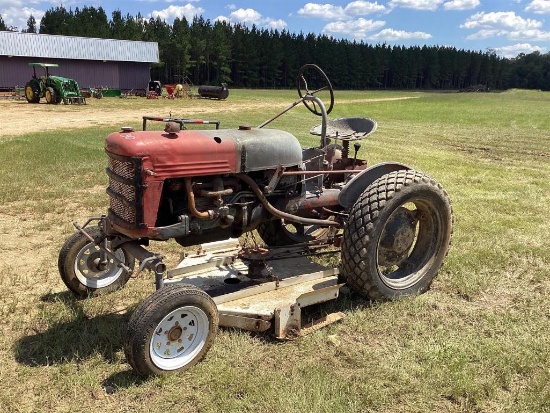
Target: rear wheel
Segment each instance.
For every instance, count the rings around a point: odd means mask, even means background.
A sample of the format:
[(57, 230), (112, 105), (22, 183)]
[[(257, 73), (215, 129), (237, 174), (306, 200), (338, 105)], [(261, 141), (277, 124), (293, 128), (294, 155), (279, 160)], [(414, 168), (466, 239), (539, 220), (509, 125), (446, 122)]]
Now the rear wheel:
[(25, 96), (28, 103), (38, 103), (40, 100), (40, 93), (38, 85), (34, 82), (28, 82), (25, 87)]
[[(58, 268), (62, 279), (66, 286), (76, 295), (80, 297), (86, 297), (114, 291), (123, 287), (130, 278), (130, 274), (116, 264), (112, 258), (108, 258), (108, 262), (105, 266), (100, 265), (100, 248), (81, 233), (77, 232), (66, 240), (60, 252), (58, 260)], [(116, 257), (125, 263), (131, 270), (134, 266), (136, 260), (121, 249), (116, 249), (114, 253)], [(96, 227), (85, 228), (86, 233), (93, 238), (100, 236), (100, 230)]]
[(218, 324), (218, 313), (216, 305), (210, 296), (198, 288), (188, 285), (168, 285), (158, 290), (141, 303), (133, 313), (129, 323), (124, 345), (125, 354), (128, 362), (136, 372), (142, 375), (161, 375), (173, 372), (186, 370), (200, 361), (210, 348), (217, 334)]
[(341, 249), (343, 272), (350, 286), (361, 294), (377, 300), (394, 299), (425, 292), (437, 274), (448, 252), (453, 228), (453, 214), (450, 200), (444, 189), (434, 180), (421, 172), (410, 170), (401, 170), (384, 175), (369, 186), (352, 207), (344, 232), (342, 250)]

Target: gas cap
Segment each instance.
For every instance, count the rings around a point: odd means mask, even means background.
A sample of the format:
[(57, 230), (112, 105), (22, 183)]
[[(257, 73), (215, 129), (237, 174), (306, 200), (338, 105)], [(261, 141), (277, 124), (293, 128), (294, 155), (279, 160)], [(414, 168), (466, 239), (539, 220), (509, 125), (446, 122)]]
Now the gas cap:
[(177, 134), (180, 130), (180, 127), (178, 123), (174, 122), (167, 122), (165, 126), (164, 131), (170, 134), (171, 135), (173, 134), (177, 136)]
[(251, 126), (249, 125), (239, 125), (238, 129), (241, 130), (251, 130)]
[(134, 131), (133, 127), (129, 126), (122, 126), (121, 128), (121, 132), (125, 133), (134, 132)]

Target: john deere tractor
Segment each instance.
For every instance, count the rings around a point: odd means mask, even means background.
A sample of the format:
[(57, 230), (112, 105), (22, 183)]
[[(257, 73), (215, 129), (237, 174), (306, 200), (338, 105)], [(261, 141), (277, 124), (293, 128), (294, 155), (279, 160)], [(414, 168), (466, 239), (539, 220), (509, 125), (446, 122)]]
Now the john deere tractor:
[[(33, 78), (25, 85), (25, 94), (26, 98), (29, 103), (38, 103), (43, 96), (48, 104), (59, 104), (62, 100), (64, 104), (86, 104), (85, 98), (82, 95), (78, 84), (75, 80), (49, 74), (49, 67), (58, 67), (58, 64), (44, 63), (29, 63), (33, 68)], [(45, 76), (36, 77), (36, 67), (41, 67), (45, 69)]]

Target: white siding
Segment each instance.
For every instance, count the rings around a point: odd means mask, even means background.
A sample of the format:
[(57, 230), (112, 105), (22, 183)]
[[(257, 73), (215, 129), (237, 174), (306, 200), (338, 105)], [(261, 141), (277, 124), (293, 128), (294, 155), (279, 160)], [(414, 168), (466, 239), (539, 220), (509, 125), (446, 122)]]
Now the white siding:
[(23, 57), (36, 57), (66, 59), (139, 62), (157, 63), (159, 59), (158, 43), (154, 42), (148, 42), (78, 37), (21, 33), (5, 31), (0, 31), (0, 55)]

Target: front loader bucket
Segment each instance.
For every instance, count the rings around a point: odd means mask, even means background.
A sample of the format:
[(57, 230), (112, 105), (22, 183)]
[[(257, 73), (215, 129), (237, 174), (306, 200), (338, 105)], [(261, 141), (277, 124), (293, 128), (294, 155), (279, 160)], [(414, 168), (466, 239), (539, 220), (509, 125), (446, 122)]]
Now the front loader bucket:
[(64, 103), (67, 104), (81, 104), (85, 105), (86, 103), (85, 97), (81, 96), (79, 97), (68, 97), (64, 99)]

